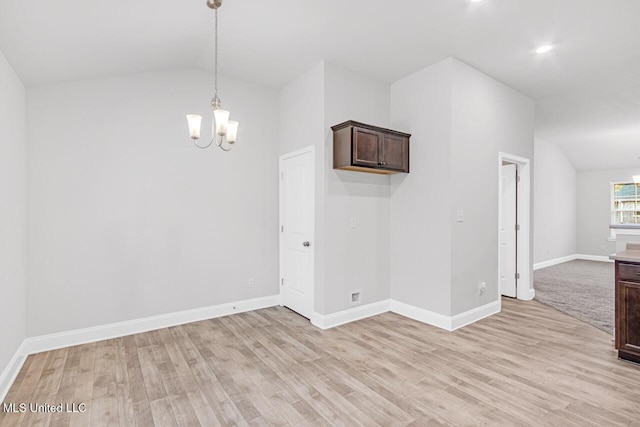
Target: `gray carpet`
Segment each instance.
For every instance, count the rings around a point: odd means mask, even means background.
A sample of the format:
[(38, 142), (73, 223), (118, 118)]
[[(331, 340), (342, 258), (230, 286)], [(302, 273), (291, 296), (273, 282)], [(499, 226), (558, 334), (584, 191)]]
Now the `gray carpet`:
[(605, 262), (579, 260), (575, 260), (534, 271), (534, 279), (535, 299), (558, 310), (592, 325), (613, 335), (614, 325), (614, 264)]

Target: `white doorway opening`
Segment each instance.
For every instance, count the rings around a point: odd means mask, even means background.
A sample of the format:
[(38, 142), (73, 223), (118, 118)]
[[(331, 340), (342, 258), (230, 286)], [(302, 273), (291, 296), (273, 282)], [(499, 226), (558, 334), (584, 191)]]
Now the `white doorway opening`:
[(517, 185), (518, 177), (517, 168), (516, 164), (503, 162), (501, 170), (501, 192), (502, 200), (500, 208), (501, 213), (499, 227), (500, 233), (499, 248), (500, 270), (500, 279), (499, 286), (501, 295), (516, 298), (517, 294), (518, 269), (517, 268), (517, 243), (518, 237), (517, 208)]
[(525, 158), (504, 153), (499, 153), (499, 175), (498, 184), (499, 188), (498, 225), (498, 265), (499, 297), (503, 295), (523, 300), (532, 300), (535, 295), (532, 279), (532, 267), (530, 255), (531, 235), (531, 173), (530, 160)]
[(280, 203), (280, 287), (281, 305), (286, 306), (301, 315), (310, 319), (314, 310), (314, 259), (315, 237), (314, 233), (315, 191), (315, 153), (314, 146), (280, 156), (279, 167), (280, 189), (279, 193)]

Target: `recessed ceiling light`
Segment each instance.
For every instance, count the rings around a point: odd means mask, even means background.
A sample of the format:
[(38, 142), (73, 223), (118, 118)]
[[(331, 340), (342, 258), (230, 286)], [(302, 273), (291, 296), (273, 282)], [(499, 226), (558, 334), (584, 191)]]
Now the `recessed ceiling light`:
[(483, 0), (470, 0), (471, 3), (475, 3), (480, 2)]
[(539, 54), (548, 52), (553, 49), (553, 45), (541, 45), (536, 49), (536, 53), (540, 53)]

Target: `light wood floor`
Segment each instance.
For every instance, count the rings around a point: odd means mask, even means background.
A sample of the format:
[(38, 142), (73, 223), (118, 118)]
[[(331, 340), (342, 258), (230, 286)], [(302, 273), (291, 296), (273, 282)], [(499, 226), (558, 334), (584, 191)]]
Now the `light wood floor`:
[(89, 411), (83, 414), (0, 414), (0, 425), (78, 426), (83, 425), (163, 426), (268, 425), (348, 425), (382, 426), (473, 425), (640, 426), (640, 367), (617, 360), (610, 335), (536, 302), (521, 302), (505, 299), (502, 313), (452, 333), (388, 313), (323, 332), (286, 308), (277, 307), (30, 356), (5, 400), (9, 402), (86, 403)]

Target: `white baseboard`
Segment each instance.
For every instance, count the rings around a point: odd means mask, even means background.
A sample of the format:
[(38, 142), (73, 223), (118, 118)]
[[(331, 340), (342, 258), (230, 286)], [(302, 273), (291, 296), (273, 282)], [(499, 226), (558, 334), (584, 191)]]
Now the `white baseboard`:
[(495, 314), (501, 312), (501, 299), (498, 300), (456, 315), (451, 318), (451, 331), (458, 329)]
[(352, 308), (335, 313), (324, 315), (314, 312), (311, 319), (312, 324), (317, 327), (324, 330), (369, 317), (387, 312), (389, 311), (389, 300), (384, 300), (382, 301)]
[(524, 301), (530, 301), (534, 299), (535, 297), (535, 289), (530, 289), (532, 288), (529, 289), (522, 292), (522, 295), (518, 295), (518, 299)]
[(533, 264), (533, 270), (536, 270), (548, 267), (559, 264), (577, 259), (577, 255), (576, 254), (572, 254), (567, 256), (553, 259)]
[(417, 321), (449, 331), (455, 330), (497, 313), (501, 311), (501, 301), (498, 300), (454, 316), (449, 316), (424, 309), (394, 300), (387, 300), (363, 306), (350, 309), (328, 315), (322, 315), (318, 313), (314, 313), (311, 320), (313, 325), (322, 329), (328, 329), (389, 311)]
[(135, 334), (168, 327), (239, 313), (280, 305), (280, 295), (273, 295), (266, 297), (258, 298), (200, 308), (127, 321), (36, 337), (26, 339), (24, 344), (26, 354), (31, 354), (109, 339)]
[(452, 331), (452, 317), (417, 307), (395, 300), (390, 300), (390, 311), (408, 318), (430, 325), (435, 326), (448, 331)]
[(454, 316), (448, 316), (417, 307), (391, 299), (390, 307), (392, 312), (399, 314), (417, 321), (449, 331), (453, 331), (473, 323), (477, 321), (497, 313), (501, 312), (501, 299)]
[(15, 380), (27, 357), (25, 340), (23, 341), (4, 370), (0, 375), (0, 402), (3, 402), (11, 386)]
[(614, 260), (610, 260), (608, 256), (595, 255), (577, 254), (576, 259), (593, 261), (608, 262), (614, 262)]
[(579, 254), (573, 254), (567, 256), (553, 259), (533, 264), (533, 270), (537, 270), (539, 269), (548, 267), (577, 259), (582, 260), (596, 261), (607, 262), (613, 262), (613, 260), (610, 260), (608, 256), (595, 255)]

